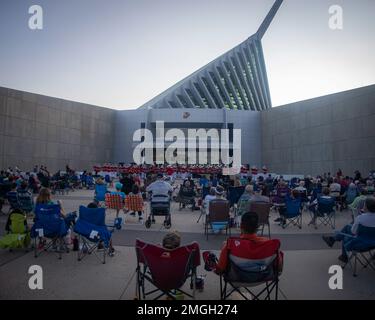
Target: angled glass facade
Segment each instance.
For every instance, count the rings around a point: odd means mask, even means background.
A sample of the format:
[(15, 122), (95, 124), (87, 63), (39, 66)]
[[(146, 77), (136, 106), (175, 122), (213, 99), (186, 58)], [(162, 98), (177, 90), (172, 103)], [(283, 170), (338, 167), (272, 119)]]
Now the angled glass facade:
[(264, 57), (261, 40), (282, 3), (282, 0), (277, 0), (256, 33), (245, 41), (197, 71), (150, 101), (141, 107), (150, 109), (167, 108), (175, 109), (186, 108), (229, 109), (260, 111), (268, 109), (272, 107)]

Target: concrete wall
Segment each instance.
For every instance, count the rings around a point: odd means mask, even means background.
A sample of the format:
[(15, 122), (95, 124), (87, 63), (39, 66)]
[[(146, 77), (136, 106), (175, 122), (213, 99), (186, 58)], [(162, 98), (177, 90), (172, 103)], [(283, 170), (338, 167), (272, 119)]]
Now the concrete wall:
[[(356, 168), (365, 173), (375, 168), (375, 85), (295, 103), (261, 112), (234, 110), (228, 111), (216, 109), (165, 109), (153, 110), (141, 109), (126, 111), (118, 111), (0, 87), (0, 168), (16, 165), (25, 170), (29, 170), (36, 164), (46, 164), (52, 171), (64, 168), (66, 164), (78, 169), (90, 169), (94, 163), (115, 162), (132, 162), (133, 149), (135, 145), (132, 141), (133, 132), (141, 127), (141, 122), (149, 124), (159, 120), (171, 123), (185, 124), (194, 123), (214, 123), (218, 126), (233, 123), (235, 128), (242, 128), (242, 163), (261, 166), (265, 163), (272, 172), (288, 174), (318, 174), (326, 172), (335, 172), (339, 168), (350, 175)], [(191, 116), (184, 118), (184, 112), (189, 112)]]
[(262, 112), (262, 151), (263, 161), (272, 172), (300, 174), (320, 174), (326, 172), (335, 173), (339, 167), (347, 174), (352, 174), (355, 169), (359, 169), (362, 173), (366, 174), (371, 170), (375, 170), (375, 85), (361, 88), (278, 107)]
[(147, 110), (139, 110), (118, 111), (115, 122), (115, 136), (114, 140), (115, 144), (114, 153), (114, 162), (116, 163), (120, 162), (129, 163), (133, 162), (133, 150), (134, 146), (133, 141), (133, 135), (136, 130), (141, 128), (141, 122), (147, 123)]
[[(239, 110), (201, 109), (140, 109), (128, 111), (120, 111), (116, 117), (115, 162), (134, 162), (132, 157), (134, 145), (138, 144), (132, 142), (133, 133), (141, 127), (141, 122), (148, 123), (154, 123), (162, 120), (166, 123), (176, 123), (180, 125), (186, 124), (186, 128), (189, 128), (189, 123), (202, 124), (202, 128), (205, 128), (205, 123), (211, 123), (220, 127), (227, 123), (233, 123), (235, 129), (241, 129), (242, 162), (260, 166), (261, 164), (261, 122), (260, 113), (251, 111)], [(189, 117), (185, 118), (183, 116), (185, 112), (190, 113)]]
[(45, 164), (52, 171), (65, 168), (66, 163), (76, 169), (91, 169), (93, 164), (111, 161), (113, 157), (113, 124), (116, 111), (108, 109), (64, 100), (0, 87), (0, 168), (17, 165), (23, 170), (31, 170), (35, 164)]

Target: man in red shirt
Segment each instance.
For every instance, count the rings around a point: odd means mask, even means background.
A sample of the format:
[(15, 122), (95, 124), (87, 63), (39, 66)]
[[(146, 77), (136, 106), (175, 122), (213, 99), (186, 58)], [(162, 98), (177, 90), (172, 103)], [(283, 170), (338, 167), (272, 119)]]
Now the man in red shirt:
[[(280, 241), (276, 239), (271, 239), (257, 236), (258, 222), (258, 215), (253, 212), (247, 212), (242, 216), (241, 223), (241, 234), (240, 238), (230, 238), (225, 242), (220, 254), (219, 260), (214, 271), (218, 274), (225, 272), (228, 266), (229, 258), (237, 265), (245, 269), (251, 264), (255, 262), (254, 261), (267, 263), (273, 261), (277, 262), (278, 269), (281, 273), (283, 264), (283, 253), (279, 251), (280, 245)], [(276, 257), (276, 252), (279, 255)]]

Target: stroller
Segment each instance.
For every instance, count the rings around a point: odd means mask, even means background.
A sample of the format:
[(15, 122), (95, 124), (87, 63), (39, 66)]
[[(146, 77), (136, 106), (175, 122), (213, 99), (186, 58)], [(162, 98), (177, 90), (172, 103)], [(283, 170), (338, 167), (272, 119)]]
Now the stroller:
[(30, 243), (30, 233), (28, 229), (26, 215), (20, 210), (13, 210), (10, 214), (7, 221), (5, 229), (7, 234), (0, 239), (0, 248), (7, 248), (11, 251), (13, 249), (23, 248), (27, 249)]
[(153, 195), (151, 196), (150, 207), (150, 213), (147, 218), (145, 224), (146, 228), (149, 229), (154, 222), (155, 224), (155, 216), (164, 216), (165, 218), (163, 225), (168, 230), (171, 226), (170, 199), (170, 195)]

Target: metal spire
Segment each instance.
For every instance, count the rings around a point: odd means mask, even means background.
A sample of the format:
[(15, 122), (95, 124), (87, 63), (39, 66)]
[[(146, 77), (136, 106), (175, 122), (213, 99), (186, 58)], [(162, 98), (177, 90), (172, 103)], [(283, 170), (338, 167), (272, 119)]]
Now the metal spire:
[(258, 38), (258, 39), (262, 39), (262, 38), (267, 30), (276, 14), (280, 7), (283, 1), (284, 0), (276, 0), (269, 12), (262, 23), (258, 30), (256, 34)]

